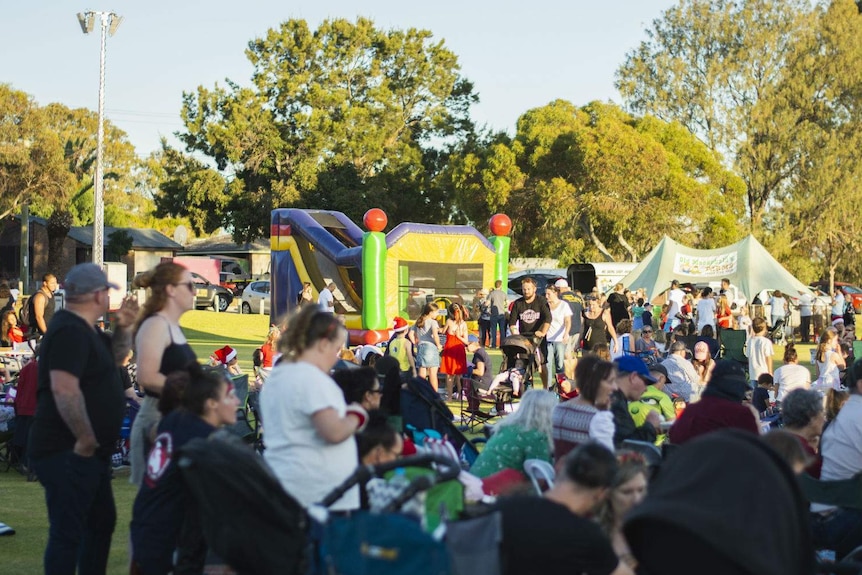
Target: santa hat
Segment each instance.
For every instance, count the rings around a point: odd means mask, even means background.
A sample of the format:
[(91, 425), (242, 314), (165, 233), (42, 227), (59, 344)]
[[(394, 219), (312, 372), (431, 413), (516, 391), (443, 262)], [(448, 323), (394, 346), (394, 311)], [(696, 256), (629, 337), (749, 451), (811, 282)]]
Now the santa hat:
[(213, 355), (216, 360), (221, 364), (226, 365), (237, 357), (237, 353), (236, 350), (229, 346), (225, 346), (215, 351)]
[(409, 326), (406, 320), (401, 317), (395, 317), (394, 322), (394, 327), (393, 332), (398, 333), (407, 330)]

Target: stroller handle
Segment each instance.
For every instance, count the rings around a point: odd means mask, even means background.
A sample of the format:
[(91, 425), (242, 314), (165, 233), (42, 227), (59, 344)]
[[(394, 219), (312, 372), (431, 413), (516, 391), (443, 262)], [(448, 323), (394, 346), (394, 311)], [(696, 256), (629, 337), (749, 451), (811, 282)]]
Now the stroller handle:
[(448, 457), (434, 453), (428, 453), (403, 458), (374, 466), (370, 465), (359, 466), (345, 481), (330, 492), (320, 503), (323, 507), (328, 507), (340, 499), (350, 489), (356, 485), (367, 483), (372, 477), (379, 477), (388, 472), (398, 468), (409, 467), (430, 467), (437, 464), (437, 473), (433, 476), (425, 476), (414, 479), (406, 489), (387, 506), (386, 511), (394, 511), (419, 492), (427, 490), (439, 483), (457, 478), (461, 470), (458, 462)]

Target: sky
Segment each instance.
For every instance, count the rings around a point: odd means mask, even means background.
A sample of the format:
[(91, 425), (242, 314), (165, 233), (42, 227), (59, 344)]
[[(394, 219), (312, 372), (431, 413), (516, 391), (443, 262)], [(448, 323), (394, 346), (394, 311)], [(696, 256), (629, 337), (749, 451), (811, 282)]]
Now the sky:
[(248, 42), (291, 18), (304, 18), (313, 30), (326, 18), (370, 17), (380, 29), (417, 27), (429, 30), (458, 56), (462, 75), (472, 81), (481, 101), (470, 112), (477, 124), (513, 133), (520, 114), (560, 98), (581, 106), (593, 100), (621, 100), (614, 86), (614, 75), (626, 54), (646, 38), (645, 29), (675, 2), (671, 0), (618, 0), (614, 2), (575, 0), (538, 0), (513, 2), (509, 0), (440, 0), (433, 2), (374, 0), (319, 0), (297, 4), (267, 0), (173, 0), (115, 0), (99, 5), (58, 0), (11, 0), (0, 11), (0, 81), (33, 96), (40, 105), (56, 101), (72, 108), (98, 109), (99, 45), (98, 24), (92, 34), (83, 35), (75, 16), (80, 10), (113, 11), (124, 18), (116, 34), (107, 41), (105, 110), (107, 119), (126, 132), (141, 157), (157, 149), (162, 135), (176, 145), (172, 134), (183, 127), (179, 114), (183, 92), (224, 83), (225, 78), (248, 86), (252, 69), (244, 53)]

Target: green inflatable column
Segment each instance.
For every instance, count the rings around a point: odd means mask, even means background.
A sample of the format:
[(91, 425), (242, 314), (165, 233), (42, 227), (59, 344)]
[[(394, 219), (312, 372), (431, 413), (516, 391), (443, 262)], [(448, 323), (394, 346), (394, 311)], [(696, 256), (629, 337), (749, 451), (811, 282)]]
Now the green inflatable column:
[(363, 285), (362, 328), (368, 330), (384, 330), (389, 328), (389, 322), (386, 316), (385, 303), (385, 274), (387, 253), (386, 238), (382, 232), (387, 223), (387, 216), (383, 211), (377, 208), (372, 208), (365, 213), (363, 220), (366, 228), (370, 230), (363, 235), (362, 250), (362, 281)]
[(493, 216), (489, 221), (489, 229), (493, 235), (488, 238), (494, 247), (496, 255), (495, 259), (494, 276), (494, 281), (501, 280), (504, 286), (507, 285), (508, 277), (508, 269), (511, 238), (508, 237), (512, 230), (512, 221), (506, 214), (498, 213)]

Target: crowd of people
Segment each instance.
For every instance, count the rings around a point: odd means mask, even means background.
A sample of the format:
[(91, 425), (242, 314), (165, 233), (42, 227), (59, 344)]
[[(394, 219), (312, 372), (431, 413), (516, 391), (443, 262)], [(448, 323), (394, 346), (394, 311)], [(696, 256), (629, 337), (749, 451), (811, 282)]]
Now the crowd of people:
[[(470, 309), (455, 302), (444, 311), (429, 302), (413, 325), (394, 317), (389, 342), (348, 349), (348, 330), (325, 294), (315, 301), (307, 288), (297, 299), (297, 310), (281, 325), (272, 327), (255, 356), (252, 389), (259, 392), (259, 415), (265, 426), (263, 459), (287, 492), (308, 509), (350, 476), (359, 464), (383, 464), (423, 448), (401, 426), (399, 399), (404, 384), (421, 378), (446, 401), (458, 397), (464, 377), (488, 390), (497, 371), (485, 347), (500, 347), (505, 335), (521, 335), (534, 343), (537, 377), (508, 414), (493, 426), (485, 448), (460, 479), (471, 500), (500, 513), (507, 573), (657, 573), (654, 558), (631, 521), (658, 507), (670, 486), (651, 493), (655, 463), (643, 455), (665, 452), (669, 460), (709, 435), (731, 431), (763, 446), (790, 472), (824, 480), (849, 479), (862, 471), (862, 366), (841, 343), (841, 326), (821, 326), (815, 356), (816, 378), (800, 363), (795, 345), (786, 345), (781, 368), (773, 369), (774, 350), (765, 318), (750, 318), (737, 290), (726, 279), (717, 295), (707, 288), (692, 298), (674, 280), (659, 313), (644, 292), (628, 293), (620, 283), (608, 296), (572, 290), (564, 279), (544, 287), (528, 276), (522, 280), (523, 295), (507, 313), (500, 281), (491, 291), (478, 290)], [(130, 573), (202, 572), (206, 549), (201, 524), (178, 467), (177, 454), (184, 444), (235, 423), (240, 406), (231, 381), (240, 372), (235, 351), (228, 346), (214, 352), (210, 367), (202, 367), (180, 326), (180, 318), (195, 305), (194, 285), (186, 268), (164, 262), (135, 280), (149, 295), (140, 310), (132, 297), (123, 302), (111, 333), (94, 327), (107, 310), (109, 290), (117, 288), (96, 265), (76, 265), (65, 279), (66, 307), (55, 311), (48, 295), (57, 278), (46, 278), (44, 300), (30, 311), (46, 323), (39, 351), (36, 407), (29, 444), (30, 462), (45, 490), (50, 527), (44, 560), (46, 572), (104, 572), (116, 517), (111, 485), (111, 459), (129, 394), (121, 376), (134, 353), (137, 383), (144, 395), (131, 432), (130, 481), (137, 486), (130, 531)], [(862, 542), (862, 510), (814, 504), (807, 519), (814, 547), (833, 550), (839, 560)], [(722, 330), (745, 330), (747, 363), (720, 358)], [(545, 462), (555, 470), (555, 481), (537, 498), (524, 471), (529, 460)], [(367, 490), (357, 485), (329, 507), (334, 513), (345, 514), (370, 506)], [(780, 293), (772, 293), (771, 324), (783, 319), (788, 303)], [(478, 337), (469, 334), (467, 321), (478, 321)], [(444, 390), (438, 390), (438, 374), (445, 376)]]

